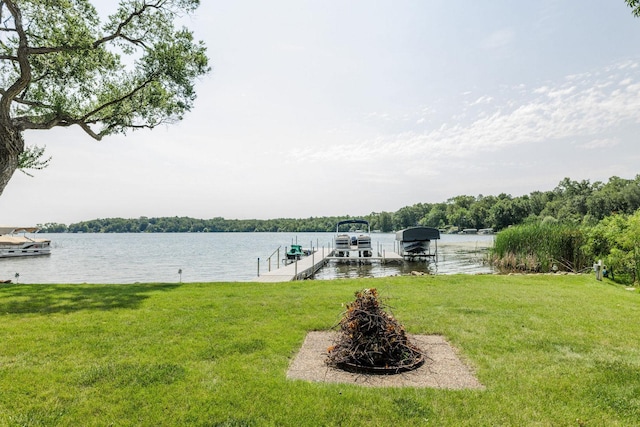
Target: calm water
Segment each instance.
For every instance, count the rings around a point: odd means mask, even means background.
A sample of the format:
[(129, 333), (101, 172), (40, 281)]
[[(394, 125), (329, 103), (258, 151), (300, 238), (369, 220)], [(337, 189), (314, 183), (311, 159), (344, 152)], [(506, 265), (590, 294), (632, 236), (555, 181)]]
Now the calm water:
[[(129, 234), (37, 234), (52, 240), (52, 252), (51, 256), (0, 259), (0, 280), (14, 279), (17, 272), (19, 283), (123, 283), (146, 282), (188, 282), (233, 281), (250, 281), (258, 275), (258, 257), (261, 271), (268, 270), (267, 258), (280, 246), (280, 259), (284, 256), (285, 248), (293, 243), (301, 244), (307, 249), (310, 245), (327, 248), (332, 245), (333, 233), (133, 233)], [(493, 236), (471, 235), (443, 235), (440, 241), (438, 264), (414, 263), (403, 266), (353, 266), (330, 264), (317, 275), (316, 279), (331, 279), (341, 277), (391, 276), (418, 270), (440, 274), (490, 272), (489, 268), (482, 264), (482, 251), (441, 250), (447, 242), (470, 242), (491, 240)], [(389, 252), (394, 251), (394, 234), (372, 234), (372, 246)], [(272, 268), (276, 266), (276, 255), (273, 255)]]

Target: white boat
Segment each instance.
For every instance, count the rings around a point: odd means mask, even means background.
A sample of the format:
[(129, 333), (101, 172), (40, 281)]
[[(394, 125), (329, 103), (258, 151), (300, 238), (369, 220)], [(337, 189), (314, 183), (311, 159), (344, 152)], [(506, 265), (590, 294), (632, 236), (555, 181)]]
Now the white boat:
[(0, 258), (27, 256), (41, 256), (50, 254), (50, 245), (51, 241), (49, 239), (37, 238), (29, 236), (26, 233), (35, 233), (40, 230), (36, 227), (4, 227), (0, 226)]
[[(364, 220), (346, 220), (338, 222), (336, 229), (335, 246), (335, 255), (338, 257), (349, 257), (351, 251), (358, 251), (358, 257), (372, 257), (373, 253), (370, 232), (370, 226), (368, 221)], [(366, 225), (366, 231), (362, 230), (356, 230), (356, 235), (349, 235), (348, 232), (341, 231), (341, 226), (346, 225), (347, 224), (351, 224)]]

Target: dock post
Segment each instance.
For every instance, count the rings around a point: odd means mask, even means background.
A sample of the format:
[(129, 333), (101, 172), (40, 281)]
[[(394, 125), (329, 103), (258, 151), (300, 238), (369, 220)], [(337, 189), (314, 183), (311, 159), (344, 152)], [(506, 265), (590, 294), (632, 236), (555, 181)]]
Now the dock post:
[(258, 258), (257, 261), (257, 277), (260, 277), (260, 258)]
[(293, 271), (295, 271), (294, 278), (293, 280), (297, 280), (298, 272), (298, 260), (296, 257), (296, 260), (294, 262), (295, 266), (295, 270)]
[(280, 258), (280, 249), (278, 246), (277, 253), (277, 267), (279, 270), (280, 266), (279, 264)]

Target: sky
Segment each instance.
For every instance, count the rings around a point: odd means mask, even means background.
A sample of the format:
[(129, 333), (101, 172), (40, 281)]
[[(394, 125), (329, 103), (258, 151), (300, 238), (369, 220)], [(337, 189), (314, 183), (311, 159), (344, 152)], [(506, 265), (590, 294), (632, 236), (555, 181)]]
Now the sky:
[[(17, 171), (0, 197), (0, 224), (24, 226), (54, 222), (68, 224), (95, 218), (185, 216), (197, 218), (300, 218), (392, 212), (415, 203), (438, 203), (459, 195), (521, 195), (554, 189), (563, 178), (606, 182), (612, 175), (632, 180), (640, 171), (640, 18), (634, 18), (624, 0), (540, 0), (535, 2), (450, 0), (343, 1), (331, 0), (203, 0), (195, 15), (183, 21), (207, 47), (212, 71), (197, 81), (197, 103), (180, 123), (95, 141), (78, 128), (25, 132), (27, 145), (45, 146), (52, 164), (31, 178)], [(111, 0), (93, 1), (103, 11), (113, 8)]]

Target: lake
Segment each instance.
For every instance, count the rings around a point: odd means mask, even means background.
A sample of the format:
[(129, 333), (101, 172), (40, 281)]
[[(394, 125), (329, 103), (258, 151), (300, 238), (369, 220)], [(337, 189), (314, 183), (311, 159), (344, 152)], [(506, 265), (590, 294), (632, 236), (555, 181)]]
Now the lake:
[[(294, 243), (307, 247), (330, 248), (333, 244), (334, 233), (138, 233), (78, 234), (70, 233), (52, 234), (38, 233), (38, 237), (52, 239), (52, 252), (51, 256), (0, 259), (0, 280), (15, 280), (18, 273), (18, 283), (112, 283), (117, 284), (141, 282), (201, 282), (251, 281), (258, 275), (258, 258), (262, 273), (268, 269), (267, 258), (273, 254), (272, 269), (276, 267), (276, 249), (280, 246), (280, 258), (284, 257), (285, 249)], [(493, 241), (493, 235), (455, 235), (443, 234), (438, 243), (438, 263), (406, 263), (402, 266), (361, 265), (357, 266), (331, 263), (316, 275), (316, 279), (333, 279), (343, 277), (389, 276), (419, 271), (437, 274), (468, 273), (491, 273), (491, 268), (483, 264), (485, 247)], [(391, 252), (395, 250), (395, 233), (372, 233), (372, 247)]]

